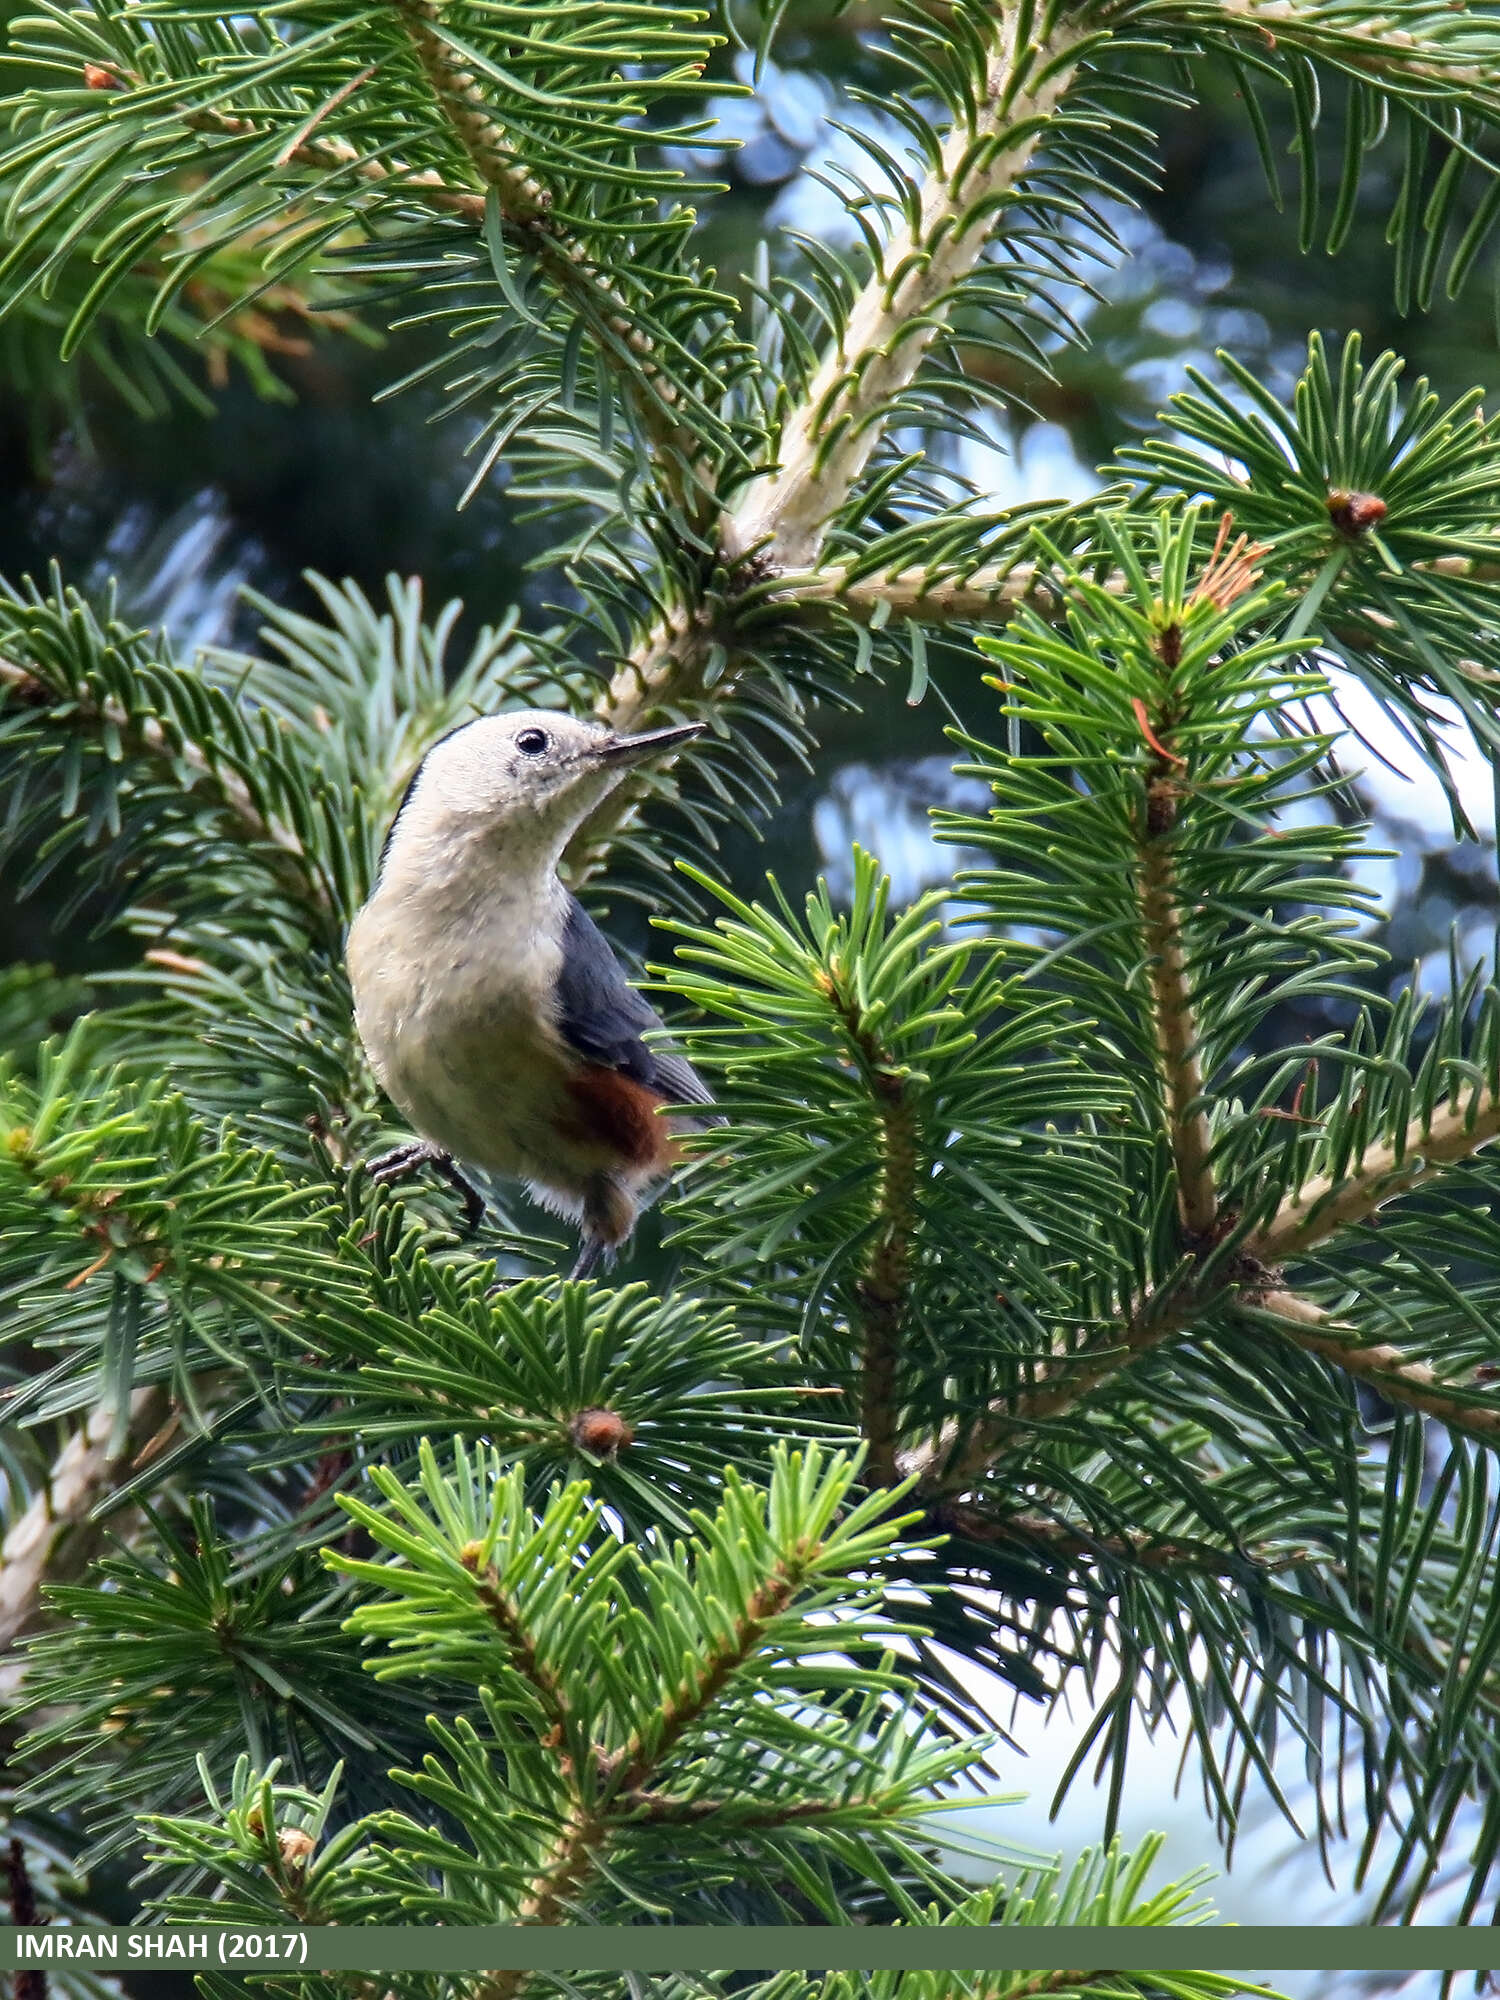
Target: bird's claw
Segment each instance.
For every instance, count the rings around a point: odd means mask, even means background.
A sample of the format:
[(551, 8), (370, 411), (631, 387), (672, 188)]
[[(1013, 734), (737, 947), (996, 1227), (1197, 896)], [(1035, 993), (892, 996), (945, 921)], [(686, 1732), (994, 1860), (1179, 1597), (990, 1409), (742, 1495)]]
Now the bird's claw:
[(391, 1185), (414, 1176), (422, 1167), (437, 1156), (439, 1150), (426, 1141), (408, 1141), (366, 1163), (366, 1169), (372, 1180), (381, 1185)]
[(463, 1209), (463, 1233), (466, 1237), (474, 1234), (484, 1219), (486, 1206), (483, 1194), (468, 1178), (448, 1152), (426, 1141), (409, 1141), (367, 1163), (367, 1172), (377, 1185), (392, 1185), (410, 1178), (429, 1165), (459, 1194)]
[(600, 1237), (585, 1235), (581, 1239), (578, 1257), (569, 1276), (571, 1281), (584, 1280), (612, 1267), (615, 1261), (615, 1250)]

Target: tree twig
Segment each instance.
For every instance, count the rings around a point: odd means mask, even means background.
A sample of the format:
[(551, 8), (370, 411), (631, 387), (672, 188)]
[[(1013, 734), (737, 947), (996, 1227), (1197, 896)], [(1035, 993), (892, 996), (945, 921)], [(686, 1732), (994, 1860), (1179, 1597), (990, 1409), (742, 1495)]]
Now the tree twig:
[[(22, 1843), (18, 1837), (10, 1837), (7, 1850), (7, 1869), (11, 1923), (18, 1929), (39, 1926), (44, 1921), (39, 1913)], [(18, 1967), (13, 1976), (12, 1989), (13, 2000), (47, 2000), (47, 1979), (43, 1966)]]
[(572, 1719), (564, 1687), (555, 1674), (540, 1661), (534, 1640), (512, 1598), (504, 1591), (498, 1572), (492, 1564), (480, 1572), (466, 1549), (461, 1560), (474, 1576), (477, 1599), (507, 1642), (516, 1667), (534, 1691), (547, 1721), (549, 1738), (556, 1738), (556, 1747), (561, 1748)]
[(7, 1647), (37, 1619), (42, 1586), (82, 1571), (102, 1532), (89, 1530), (88, 1518), (97, 1502), (161, 1426), (170, 1407), (167, 1389), (151, 1384), (132, 1391), (127, 1421), (121, 1430), (113, 1404), (99, 1404), (63, 1446), (40, 1487), (0, 1543), (0, 1651)]
[(1033, 165), (1049, 121), (1073, 80), (1086, 29), (1053, 19), (1046, 41), (1017, 43), (1017, 31), (1026, 11), (1010, 6), (997, 11), (985, 80), (970, 117), (956, 120), (920, 193), (916, 215), (895, 231), (850, 312), (841, 336), (828, 348), (803, 397), (782, 425), (775, 468), (757, 478), (737, 500), (722, 527), (722, 548), (732, 562), (761, 551), (775, 567), (814, 561), (828, 523), (849, 496), (883, 433), (893, 400), (910, 384), (945, 322), (947, 305), (956, 287), (974, 269), (988, 241), (996, 208)]
[(1494, 1448), (1500, 1441), (1500, 1399), (1487, 1407), (1453, 1392), (1461, 1385), (1444, 1383), (1429, 1364), (1413, 1359), (1391, 1343), (1369, 1341), (1306, 1298), (1280, 1288), (1245, 1296), (1237, 1302), (1242, 1309), (1265, 1314), (1281, 1335), (1366, 1383), (1390, 1401), (1406, 1405)]
[(872, 1071), (881, 1136), (881, 1157), (876, 1234), (856, 1289), (862, 1323), (860, 1412), (862, 1432), (868, 1448), (865, 1476), (874, 1485), (897, 1485), (901, 1476), (897, 1465), (899, 1376), (903, 1329), (910, 1286), (912, 1240), (916, 1223), (917, 1119), (909, 1088), (900, 1076), (882, 1067)]
[(1187, 1570), (1234, 1580), (1252, 1569), (1267, 1573), (1308, 1560), (1308, 1550), (1291, 1548), (1274, 1554), (1221, 1548), (1197, 1538), (1168, 1537), (1158, 1538), (1141, 1531), (1115, 1535), (1097, 1535), (1080, 1526), (1029, 1511), (1004, 1512), (962, 1503), (935, 1507), (924, 1517), (923, 1532), (951, 1533), (981, 1544), (1030, 1548), (1070, 1564), (1083, 1560), (1109, 1562), (1136, 1569)]
[(1178, 787), (1166, 766), (1171, 756), (1144, 719), (1141, 725), (1155, 751), (1158, 766), (1149, 783), (1145, 826), (1141, 830), (1140, 863), (1141, 912), (1165, 1102), (1167, 1130), (1176, 1172), (1178, 1209), (1182, 1228), (1191, 1243), (1207, 1243), (1219, 1216), (1210, 1156), (1211, 1139), (1172, 855)]
[[(611, 341), (619, 343), (639, 365), (650, 390), (633, 398), (654, 448), (658, 476), (680, 500), (683, 492), (683, 469), (696, 465), (702, 456), (696, 437), (680, 413), (681, 396), (669, 373), (660, 366), (651, 336), (639, 325), (639, 316), (610, 273), (602, 269), (575, 236), (553, 221), (553, 193), (525, 163), (499, 123), (478, 81), (440, 31), (438, 0), (394, 0), (433, 93), (479, 178), (496, 194), (504, 220), (519, 233), (546, 273), (609, 337), (600, 346), (602, 360), (609, 362)], [(620, 373), (625, 388), (633, 387), (631, 375)]]
[[(279, 872), (298, 901), (312, 904), (325, 921), (338, 917), (328, 885), (294, 831), (260, 812), (245, 781), (222, 762), (210, 758), (193, 741), (174, 739), (155, 716), (130, 715), (113, 697), (97, 703), (68, 691), (70, 719), (94, 726), (106, 724), (145, 756), (174, 772), (183, 766), (208, 782), (216, 802), (235, 823), (239, 835), (248, 843), (272, 850)], [(57, 693), (33, 668), (0, 656), (0, 696), (7, 688), (25, 699)]]
[(1438, 1114), (1424, 1131), (1409, 1133), (1398, 1149), (1387, 1141), (1369, 1148), (1340, 1177), (1321, 1176), (1307, 1182), (1289, 1196), (1248, 1249), (1262, 1262), (1274, 1266), (1306, 1253), (1339, 1232), (1363, 1222), (1386, 1203), (1428, 1182), (1448, 1167), (1464, 1161), (1500, 1135), (1500, 1096), (1476, 1089), (1465, 1104)]
[(964, 1440), (961, 1425), (949, 1425), (927, 1446), (899, 1455), (900, 1474), (917, 1479), (916, 1499), (930, 1503), (968, 1491), (991, 1467), (998, 1457), (1018, 1449), (1038, 1425), (1064, 1416), (1093, 1391), (1143, 1355), (1190, 1328), (1198, 1316), (1201, 1302), (1183, 1285), (1149, 1295), (1119, 1323), (1045, 1364), (1026, 1391), (993, 1404)]
[[(778, 572), (764, 599), (768, 612), (794, 616), (798, 624), (814, 625), (836, 612), (865, 624), (887, 607), (885, 616), (938, 625), (953, 623), (996, 624), (1007, 622), (1024, 605), (1047, 617), (1058, 617), (1066, 605), (1052, 577), (1030, 560), (1010, 564), (981, 566), (965, 574), (945, 578), (920, 569), (898, 571), (876, 570), (851, 577), (846, 569), (836, 565)], [(1123, 594), (1125, 580), (1118, 576), (1107, 580), (1105, 586)]]
[[(585, 1801), (574, 1770), (566, 1773), (574, 1800), (551, 1855), (516, 1912), (517, 1923), (548, 1926), (565, 1921), (574, 1892), (580, 1887), (617, 1826), (637, 1817), (636, 1802), (651, 1791), (651, 1779), (692, 1723), (712, 1704), (734, 1672), (761, 1645), (766, 1625), (793, 1599), (815, 1550), (796, 1551), (775, 1565), (751, 1596), (744, 1613), (714, 1648), (692, 1667), (659, 1707), (656, 1729), (633, 1736), (613, 1755), (596, 1749), (589, 1762), (599, 1782), (594, 1798)], [(507, 1968), (484, 1975), (475, 1987), (475, 2000), (515, 2000), (529, 1974)]]

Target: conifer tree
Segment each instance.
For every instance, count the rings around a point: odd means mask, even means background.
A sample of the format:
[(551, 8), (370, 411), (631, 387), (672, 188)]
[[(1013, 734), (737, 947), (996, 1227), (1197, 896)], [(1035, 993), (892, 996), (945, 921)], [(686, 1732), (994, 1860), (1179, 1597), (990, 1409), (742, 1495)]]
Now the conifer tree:
[[(1279, 190), (1265, 104), (1290, 103), (1304, 247), (1338, 250), (1370, 164), (1392, 176), (1393, 282), (1414, 310), (1470, 278), (1500, 217), (1500, 14), (1398, 0), (894, 0), (869, 13), (891, 88), (854, 135), (867, 171), (836, 178), (853, 247), (778, 235), (734, 286), (698, 262), (693, 169), (734, 38), (770, 53), (783, 8), (713, 20), (687, 0), (42, 0), (13, 23), (0, 323), (29, 368), (150, 399), (193, 392), (196, 342), (261, 367), (257, 312), (423, 327), (453, 447), (545, 525), (545, 585), (563, 608), (454, 640), (459, 608), (319, 581), (320, 619), (265, 603), (259, 652), (182, 657), (61, 577), (13, 580), (0, 598), (0, 739), (9, 881), (105, 917), (119, 964), (65, 1035), (47, 1027), (78, 998), (42, 966), (5, 973), (0, 1219), (7, 1426), (0, 1598), (16, 1855), (43, 1912), (80, 1921), (123, 1907), (310, 1923), (881, 1921), (933, 1924), (1181, 1921), (1194, 1886), (1157, 1893), (1112, 1845), (1133, 1740), (1178, 1718), (1226, 1832), (1300, 1742), (1323, 1837), (1397, 1835), (1382, 1905), (1414, 1912), (1466, 1801), (1480, 1807), (1465, 1916), (1486, 1912), (1500, 1833), (1500, 1601), (1493, 1582), (1500, 1355), (1500, 986), (1457, 953), (1441, 1005), (1377, 971), (1355, 864), (1368, 848), (1339, 676), (1364, 684), (1467, 821), (1451, 747), (1500, 748), (1500, 427), (1473, 392), (1447, 408), (1393, 356), (1313, 340), (1287, 404), (1232, 359), (1187, 385), (1087, 504), (996, 510), (964, 483), (961, 445), (986, 432), (986, 355), (1036, 364), (1078, 334), (1088, 259), (1121, 254), (1109, 218), (1151, 175), (1153, 118), (1227, 71)], [(723, 1111), (663, 1204), (663, 1253), (584, 1285), (504, 1194), (472, 1240), (444, 1188), (376, 1189), (361, 1164), (399, 1132), (354, 1038), (341, 941), (423, 750), (461, 719), (509, 705), (565, 706), (625, 729), (702, 719), (701, 745), (611, 797), (567, 856), (585, 899), (638, 897), (658, 920), (654, 992)], [(839, 706), (923, 700), (938, 662), (987, 690), (953, 757), (992, 802), (935, 816), (963, 861), (955, 885), (897, 909), (876, 857), (856, 853), (850, 899), (795, 881), (735, 896), (714, 858), (724, 829), (762, 821)], [(1068, 1877), (967, 1858), (943, 1814), (994, 1780), (972, 1669), (1093, 1715), (1072, 1766), (1104, 1769), (1099, 1852)], [(1211, 1994), (1234, 1981), (1125, 1975), (1047, 1991)], [(1290, 998), (1323, 1007), (1315, 1043), (1283, 1036)], [(501, 1999), (523, 1979), (393, 1984)], [(1016, 1839), (1047, 1846), (1040, 1800)], [(1039, 1991), (1009, 1974), (963, 1990)]]

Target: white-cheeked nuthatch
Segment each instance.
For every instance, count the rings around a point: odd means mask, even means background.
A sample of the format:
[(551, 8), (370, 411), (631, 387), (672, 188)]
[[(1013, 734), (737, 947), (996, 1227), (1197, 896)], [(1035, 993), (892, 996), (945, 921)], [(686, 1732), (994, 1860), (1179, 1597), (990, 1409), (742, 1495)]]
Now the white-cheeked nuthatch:
[(660, 1107), (708, 1104), (708, 1092), (686, 1059), (642, 1038), (661, 1021), (626, 978), (607, 941), (558, 877), (559, 860), (572, 833), (632, 766), (701, 732), (696, 723), (627, 736), (564, 714), (525, 710), (481, 718), (461, 726), (429, 749), (399, 808), (380, 860), (375, 889), (352, 923), (346, 950), (358, 1031), (377, 1078), (421, 1138), (371, 1164), (375, 1178), (392, 1182), (430, 1164), (463, 1192), (471, 1228), (482, 1214), (482, 1200), (462, 1172), (464, 1165), (520, 1180), (546, 1205), (579, 1221), (582, 1245), (574, 1276), (584, 1276), (630, 1235), (641, 1203), (675, 1162), (674, 1123)]

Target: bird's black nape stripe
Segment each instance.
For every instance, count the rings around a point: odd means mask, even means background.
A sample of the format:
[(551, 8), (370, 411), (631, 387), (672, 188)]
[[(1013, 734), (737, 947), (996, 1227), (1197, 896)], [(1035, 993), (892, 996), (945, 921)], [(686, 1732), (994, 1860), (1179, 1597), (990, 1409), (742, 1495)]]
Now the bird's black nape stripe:
[(383, 869), (399, 822), (425, 770), (428, 759), (439, 746), (480, 721), (487, 719), (484, 715), (475, 715), (457, 724), (430, 744), (407, 782), (387, 830), (378, 858), (377, 873)]
[(405, 786), (383, 841), (377, 864), (377, 873), (383, 871), (398, 824), (425, 769), (426, 758), (425, 754)]

